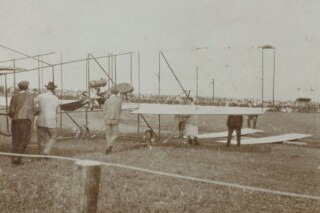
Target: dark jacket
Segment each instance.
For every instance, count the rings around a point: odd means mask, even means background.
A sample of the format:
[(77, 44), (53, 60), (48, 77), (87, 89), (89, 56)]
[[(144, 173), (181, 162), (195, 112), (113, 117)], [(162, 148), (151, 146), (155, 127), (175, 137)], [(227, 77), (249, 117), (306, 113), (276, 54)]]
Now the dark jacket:
[(243, 116), (241, 115), (229, 115), (227, 121), (227, 126), (230, 127), (238, 127), (242, 128), (243, 120)]
[(34, 116), (35, 108), (34, 102), (33, 95), (28, 92), (20, 92), (12, 96), (10, 103), (9, 110), (9, 115), (12, 119), (16, 120), (17, 119), (28, 119), (33, 120)]

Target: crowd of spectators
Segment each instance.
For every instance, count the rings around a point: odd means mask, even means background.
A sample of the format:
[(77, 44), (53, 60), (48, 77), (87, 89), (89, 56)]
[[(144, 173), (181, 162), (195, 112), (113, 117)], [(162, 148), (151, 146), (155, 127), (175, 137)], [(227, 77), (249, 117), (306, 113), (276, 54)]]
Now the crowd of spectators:
[[(263, 102), (263, 107), (268, 108), (273, 111), (286, 112), (293, 112), (291, 111), (300, 112), (308, 112), (312, 113), (316, 112), (320, 112), (320, 102), (315, 102), (303, 103), (295, 101), (274, 101), (267, 100)], [(241, 99), (221, 97), (209, 98), (211, 97), (198, 97), (195, 102), (199, 105), (223, 106), (236, 107), (262, 107), (262, 101), (254, 99)], [(132, 95), (131, 102), (149, 103), (175, 104), (177, 104), (180, 97), (165, 95), (146, 95), (144, 94), (139, 97), (136, 95)]]
[[(275, 101), (265, 100), (263, 103), (263, 107), (270, 108), (270, 110), (282, 112), (293, 112), (291, 111), (300, 112), (308, 112), (312, 113), (316, 112), (320, 112), (320, 103), (311, 101), (310, 102), (288, 101)], [(214, 97), (216, 98), (208, 97), (196, 97), (196, 104), (201, 105), (221, 106), (238, 107), (262, 107), (262, 103), (261, 100), (244, 98), (244, 99), (231, 98), (223, 97)], [(184, 98), (183, 95), (178, 96), (162, 95), (142, 94), (139, 96), (136, 94), (131, 94), (127, 97), (130, 97), (130, 101), (138, 103), (151, 103), (174, 104), (179, 104), (179, 99)], [(81, 94), (81, 91), (77, 90), (68, 90), (64, 89), (62, 94), (60, 89), (56, 89), (56, 94), (59, 99), (77, 100)], [(4, 93), (4, 89), (0, 87), (0, 93)]]

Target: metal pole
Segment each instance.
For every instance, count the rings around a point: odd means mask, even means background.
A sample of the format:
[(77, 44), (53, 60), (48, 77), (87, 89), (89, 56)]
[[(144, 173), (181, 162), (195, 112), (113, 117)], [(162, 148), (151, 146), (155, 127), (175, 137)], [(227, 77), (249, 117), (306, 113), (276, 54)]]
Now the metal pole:
[[(44, 81), (43, 68), (41, 68), (41, 90), (43, 87), (44, 82), (43, 84)], [(40, 64), (41, 62), (41, 67), (43, 67), (43, 63), (41, 61)], [(41, 56), (40, 58), (42, 58)]]
[(263, 105), (264, 101), (264, 50), (262, 47), (262, 110), (264, 107), (264, 103)]
[[(140, 103), (140, 54), (138, 51), (138, 103)], [(138, 113), (137, 117), (138, 115), (138, 138), (140, 134), (140, 117)]]
[(55, 80), (54, 71), (54, 66), (52, 66), (52, 78), (54, 80), (52, 80), (54, 84)]
[[(160, 94), (161, 78), (161, 52), (159, 52), (159, 71), (158, 75), (159, 83), (159, 89), (158, 93), (159, 97), (159, 104), (160, 102)], [(159, 137), (159, 142), (160, 140), (160, 134), (161, 120), (161, 116), (159, 113), (158, 117), (159, 127), (158, 133)]]
[[(13, 90), (15, 94), (16, 90), (16, 73), (14, 68), (13, 72), (14, 86), (14, 90)], [(15, 60), (13, 60), (13, 66), (15, 69), (16, 65)]]
[(140, 93), (141, 95), (140, 90), (140, 76), (141, 78), (140, 73), (140, 54), (138, 51), (138, 93), (139, 103), (140, 101)]
[(213, 102), (215, 98), (214, 91), (214, 77), (212, 82), (213, 88)]
[(38, 89), (40, 94), (41, 92), (40, 87), (41, 89), (40, 84), (40, 80), (41, 82), (40, 76), (41, 78), (40, 73), (40, 59), (38, 55)]
[[(60, 59), (61, 65), (60, 67), (61, 71), (61, 75), (60, 73), (61, 77), (61, 95), (60, 93), (61, 97), (62, 101), (63, 99), (63, 75), (62, 60), (62, 53), (60, 53)], [(62, 137), (62, 117), (63, 119), (62, 115), (62, 111), (60, 108), (60, 137)]]
[(275, 105), (275, 51), (276, 51), (274, 47), (273, 49), (274, 53), (274, 56), (273, 63), (274, 61), (273, 66), (273, 108)]
[[(108, 53), (108, 74), (110, 77), (110, 53)], [(110, 78), (108, 78), (108, 90), (110, 87)]]
[(196, 69), (196, 98), (198, 98), (198, 66)]
[(114, 60), (112, 52), (111, 54), (111, 77), (110, 81), (112, 79), (113, 81), (114, 77)]
[[(90, 83), (89, 85), (90, 77), (90, 60), (87, 60), (87, 70), (86, 68), (87, 72), (86, 71), (87, 75), (87, 86), (89, 102), (89, 108), (90, 106), (91, 98)], [(86, 107), (85, 116), (86, 121), (84, 122), (86, 122), (86, 126), (88, 126), (88, 107)], [(87, 59), (89, 59), (89, 54), (87, 54)]]
[(130, 83), (132, 86), (132, 52), (130, 55)]
[(114, 67), (115, 73), (115, 86), (117, 83), (117, 69), (116, 56), (114, 58), (114, 63), (115, 69)]
[(61, 71), (61, 99), (63, 99), (63, 72), (62, 57), (62, 53), (60, 53), (60, 57), (61, 67), (60, 65)]
[[(5, 97), (6, 109), (6, 113), (8, 113), (8, 93), (7, 89), (8, 91), (7, 84), (7, 75), (5, 75)], [(9, 119), (7, 115), (6, 117), (7, 131), (8, 133), (9, 131)]]

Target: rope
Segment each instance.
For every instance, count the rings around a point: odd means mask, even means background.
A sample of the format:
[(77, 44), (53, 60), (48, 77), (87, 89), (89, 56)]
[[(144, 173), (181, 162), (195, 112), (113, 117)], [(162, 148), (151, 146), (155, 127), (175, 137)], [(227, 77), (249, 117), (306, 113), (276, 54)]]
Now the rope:
[[(296, 193), (286, 192), (280, 191), (261, 188), (249, 186), (233, 183), (229, 183), (220, 181), (216, 181), (207, 179), (203, 179), (194, 177), (180, 175), (169, 173), (158, 171), (146, 169), (133, 166), (124, 165), (115, 163), (110, 163), (106, 162), (94, 161), (102, 165), (109, 166), (126, 169), (138, 171), (151, 174), (165, 176), (170, 177), (187, 180), (199, 182), (212, 184), (230, 187), (246, 190), (250, 190), (253, 191), (266, 193), (279, 195), (281, 196), (285, 196), (299, 198), (318, 200), (320, 200), (320, 196), (315, 196)], [(83, 159), (64, 157), (49, 155), (37, 155), (17, 154), (1, 152), (0, 151), (0, 155), (7, 156), (13, 156), (30, 157), (39, 158), (56, 159), (74, 161), (84, 161)]]

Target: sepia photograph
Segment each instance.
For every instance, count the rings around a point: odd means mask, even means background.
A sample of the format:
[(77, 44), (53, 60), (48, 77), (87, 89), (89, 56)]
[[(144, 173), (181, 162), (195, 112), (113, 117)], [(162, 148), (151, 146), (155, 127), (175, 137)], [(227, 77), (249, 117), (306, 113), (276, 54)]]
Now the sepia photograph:
[(31, 213), (158, 212), (320, 212), (320, 2), (316, 0), (202, 0), (67, 0), (15, 0), (0, 0), (0, 213)]

